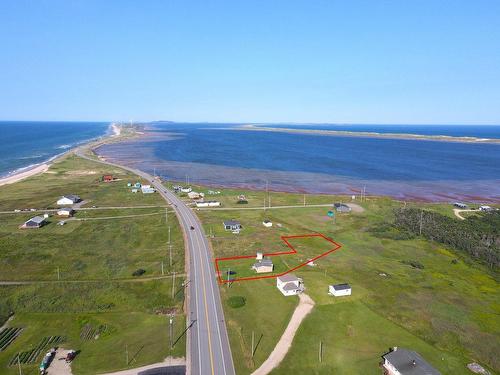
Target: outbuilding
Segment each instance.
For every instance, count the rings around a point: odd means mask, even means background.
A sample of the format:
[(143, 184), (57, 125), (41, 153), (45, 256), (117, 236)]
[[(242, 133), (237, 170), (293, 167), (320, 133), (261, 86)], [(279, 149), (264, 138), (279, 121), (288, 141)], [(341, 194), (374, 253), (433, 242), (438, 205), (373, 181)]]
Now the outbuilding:
[(301, 279), (292, 274), (289, 273), (284, 275), (277, 277), (277, 282), (276, 286), (284, 296), (296, 295), (303, 292), (304, 288), (303, 283)]
[(329, 294), (335, 296), (335, 297), (351, 295), (351, 287), (348, 283), (344, 283), (342, 284), (330, 285), (329, 288)]
[(74, 214), (74, 210), (71, 208), (60, 208), (59, 210), (58, 208), (57, 214), (58, 216), (69, 217), (73, 216)]
[(217, 201), (198, 201), (194, 203), (196, 204), (196, 206), (200, 208), (205, 207), (217, 207), (221, 206), (221, 203)]
[(383, 355), (382, 357), (383, 361), (382, 365), (387, 375), (440, 375), (442, 374), (421, 357), (417, 352), (406, 349), (394, 347), (392, 351)]
[(264, 220), (262, 224), (266, 227), (272, 227), (273, 223), (269, 220)]
[(24, 223), (21, 227), (21, 228), (26, 229), (39, 228), (43, 226), (46, 222), (44, 217), (40, 216), (35, 216)]
[(479, 208), (480, 211), (491, 211), (494, 209), (490, 206), (486, 205), (481, 205)]
[(57, 205), (71, 205), (77, 203), (81, 201), (81, 198), (77, 195), (69, 194), (71, 195), (65, 195), (60, 198), (57, 202)]
[(274, 268), (274, 266), (272, 261), (273, 260), (265, 258), (267, 259), (262, 259), (257, 261), (252, 267), (257, 273), (265, 273), (272, 272)]
[(467, 207), (468, 206), (464, 203), (460, 202), (455, 202), (453, 205), (458, 208), (461, 209), (466, 209)]

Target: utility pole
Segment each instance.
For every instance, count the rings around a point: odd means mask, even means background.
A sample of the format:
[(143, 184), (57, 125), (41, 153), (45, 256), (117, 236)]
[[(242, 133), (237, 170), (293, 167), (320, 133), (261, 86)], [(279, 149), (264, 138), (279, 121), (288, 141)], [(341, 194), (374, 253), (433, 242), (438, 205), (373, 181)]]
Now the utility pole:
[(421, 210), (420, 220), (419, 231), (419, 235), (422, 235), (422, 231), (423, 219), (423, 210)]
[(254, 331), (252, 331), (252, 348), (251, 355), (253, 359), (254, 356)]
[(164, 263), (162, 260), (161, 265), (161, 271), (163, 277), (164, 275)]
[(320, 341), (319, 346), (319, 361), (321, 364), (322, 360), (322, 341)]
[(170, 267), (172, 267), (172, 246), (170, 243), (169, 248), (169, 253)]
[(170, 315), (169, 325), (170, 335), (170, 349), (174, 348), (173, 347), (173, 315)]
[(303, 206), (306, 206), (306, 194), (304, 194), (303, 197)]
[(126, 345), (126, 363), (127, 367), (129, 363), (128, 346), (129, 345)]
[(165, 218), (167, 224), (168, 222), (168, 208), (165, 208)]
[(168, 230), (168, 242), (170, 246), (171, 243), (171, 228), (169, 225)]
[(18, 356), (17, 360), (18, 358), (18, 363), (19, 375), (22, 375), (22, 371), (20, 363), (20, 354), (18, 351)]
[(230, 271), (230, 267), (227, 272), (227, 283), (229, 289), (230, 274), (231, 270)]
[(176, 274), (174, 270), (173, 275), (172, 290), (172, 299), (174, 299), (175, 291), (175, 276)]

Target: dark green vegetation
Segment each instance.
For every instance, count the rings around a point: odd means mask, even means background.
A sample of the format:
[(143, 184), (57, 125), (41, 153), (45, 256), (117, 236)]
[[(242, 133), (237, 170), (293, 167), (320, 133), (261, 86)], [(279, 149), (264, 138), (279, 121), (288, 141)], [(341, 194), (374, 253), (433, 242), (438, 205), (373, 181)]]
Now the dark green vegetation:
[[(291, 350), (275, 373), (340, 374), (379, 374), (379, 357), (394, 345), (416, 350), (444, 374), (468, 374), (467, 363), (477, 361), (493, 370), (500, 370), (499, 354), (500, 350), (500, 289), (498, 285), (498, 274), (458, 249), (429, 240), (394, 226), (394, 210), (404, 205), (387, 198), (371, 198), (360, 204), (366, 211), (337, 215), (336, 224), (327, 215), (328, 207), (228, 211), (206, 210), (198, 211), (207, 232), (213, 232), (212, 243), (216, 256), (249, 255), (259, 251), (276, 251), (283, 246), (279, 236), (320, 232), (343, 244), (341, 249), (317, 261), (316, 267), (304, 267), (293, 273), (303, 278), (307, 294), (317, 303), (312, 312), (305, 320), (294, 340)], [(267, 358), (282, 334), (297, 303), (297, 297), (284, 297), (276, 288), (274, 279), (235, 282), (220, 287), (237, 374), (249, 374)], [(328, 295), (328, 284), (348, 282), (353, 288), (353, 296), (336, 298)], [(224, 231), (222, 221), (230, 218), (240, 220), (244, 228), (239, 235)], [(451, 205), (411, 204), (436, 212), (450, 212), (449, 217), (453, 217)], [(306, 256), (322, 250), (320, 242), (299, 243)], [(298, 203), (301, 196), (273, 193), (273, 201)], [(233, 296), (245, 297), (246, 305), (237, 309), (231, 308), (226, 301)], [(340, 197), (307, 197), (308, 202), (336, 202)], [(251, 351), (252, 331), (258, 344), (253, 359)], [(320, 340), (325, 349), (322, 362), (317, 361)], [(289, 256), (278, 256), (275, 263), (290, 264)], [(270, 219), (274, 224), (272, 228), (262, 226), (263, 219)], [(253, 192), (237, 192), (251, 198)]]
[(2, 351), (6, 349), (17, 337), (22, 331), (22, 328), (12, 327), (8, 327), (0, 330), (0, 351)]
[(427, 211), (415, 208), (403, 208), (395, 210), (395, 226), (406, 231), (416, 234), (420, 234), (426, 238), (448, 245), (455, 249), (464, 251), (474, 258), (484, 261), (488, 266), (496, 268), (500, 266), (500, 211), (489, 212), (481, 216), (471, 216), (464, 220), (457, 220), (440, 214), (435, 212)]
[[(132, 194), (126, 183), (139, 180), (122, 170), (71, 156), (51, 166), (48, 172), (14, 184), (0, 187), (0, 210), (31, 208), (44, 209), (54, 207), (59, 196), (65, 194), (77, 194), (87, 201), (83, 206), (90, 209), (77, 211), (74, 219), (63, 219), (50, 215), (47, 225), (39, 229), (22, 230), (17, 227), (30, 217), (44, 213), (13, 212), (0, 214), (0, 324), (6, 320), (11, 311), (15, 314), (7, 326), (23, 328), (22, 332), (4, 351), (0, 351), (0, 374), (18, 374), (17, 366), (8, 366), (17, 353), (30, 352), (21, 356), (23, 374), (36, 374), (38, 361), (52, 343), (42, 346), (39, 352), (32, 352), (45, 337), (65, 337), (60, 346), (81, 351), (72, 365), (73, 374), (92, 374), (134, 367), (161, 361), (168, 356), (184, 356), (185, 346), (183, 332), (185, 327), (183, 274), (184, 266), (184, 247), (179, 225), (173, 212), (169, 208), (167, 224), (164, 200), (157, 194)], [(174, 349), (169, 348), (168, 317), (174, 313)], [(106, 183), (101, 181), (102, 174), (113, 174), (117, 181)], [(169, 260), (168, 226), (171, 226), (172, 267)], [(178, 274), (173, 286), (173, 271)], [(140, 275), (132, 276), (139, 269), (143, 270)], [(61, 220), (67, 221), (65, 225), (56, 225)], [(125, 359), (126, 349), (129, 355), (128, 364)], [(7, 285), (12, 281), (20, 283), (16, 285)]]
[(241, 296), (233, 296), (229, 298), (228, 297), (227, 303), (230, 307), (235, 308), (239, 308), (244, 306), (246, 302), (245, 298)]

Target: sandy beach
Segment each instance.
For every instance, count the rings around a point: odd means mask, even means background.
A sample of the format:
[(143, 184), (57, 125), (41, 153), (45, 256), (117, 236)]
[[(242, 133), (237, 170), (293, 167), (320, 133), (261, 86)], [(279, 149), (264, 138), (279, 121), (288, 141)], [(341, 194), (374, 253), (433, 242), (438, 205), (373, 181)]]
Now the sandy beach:
[[(73, 148), (41, 164), (36, 165), (4, 177), (0, 178), (0, 186), (14, 183), (35, 175), (46, 172), (49, 168), (52, 163), (63, 156), (72, 152), (77, 148)], [(121, 134), (121, 127), (117, 124), (112, 123), (110, 127), (111, 127), (112, 133), (111, 137), (119, 137)], [(93, 142), (92, 140), (88, 144)]]
[(0, 179), (0, 186), (14, 183), (29, 177), (37, 174), (46, 172), (49, 169), (50, 163), (43, 163), (34, 167), (6, 177)]

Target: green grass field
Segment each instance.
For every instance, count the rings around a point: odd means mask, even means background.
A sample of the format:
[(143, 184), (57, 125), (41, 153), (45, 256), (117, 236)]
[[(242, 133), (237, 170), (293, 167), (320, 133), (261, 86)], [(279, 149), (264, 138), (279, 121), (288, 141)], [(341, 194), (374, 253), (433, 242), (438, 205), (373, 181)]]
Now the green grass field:
[[(416, 350), (444, 374), (468, 374), (466, 363), (477, 361), (495, 371), (500, 370), (499, 354), (500, 350), (500, 291), (497, 273), (471, 260), (464, 254), (426, 240), (404, 236), (388, 228), (385, 224), (392, 220), (392, 210), (404, 203), (385, 198), (371, 198), (362, 204), (365, 212), (337, 215), (336, 223), (326, 216), (327, 208), (300, 208), (267, 210), (211, 211), (198, 211), (206, 230), (213, 233), (212, 245), (216, 256), (251, 255), (258, 251), (284, 248), (279, 236), (319, 232), (341, 243), (341, 249), (317, 261), (316, 267), (304, 267), (294, 273), (305, 281), (306, 291), (316, 303), (316, 307), (301, 327), (295, 339), (291, 350), (280, 367), (272, 373), (350, 374), (359, 373), (378, 374), (380, 358), (392, 345)], [(283, 297), (275, 287), (275, 280), (260, 280), (233, 283), (230, 288), (221, 285), (225, 313), (230, 320), (229, 331), (234, 357), (240, 374), (249, 374), (265, 360), (282, 333), (297, 302), (296, 297)], [(338, 299), (327, 295), (329, 284), (350, 282), (354, 295)], [(238, 235), (223, 231), (222, 220), (235, 219), (242, 221), (243, 229)], [(250, 343), (252, 330), (265, 333), (252, 361)], [(229, 296), (243, 296), (247, 301), (245, 306), (235, 309), (226, 304)], [(453, 215), (451, 205), (424, 204), (425, 207)], [(304, 243), (300, 245), (308, 255), (321, 251), (320, 244)], [(261, 224), (264, 218), (280, 223), (281, 227), (266, 228)], [(325, 351), (322, 363), (318, 362), (319, 341), (323, 342)], [(423, 265), (423, 269), (414, 268), (407, 263), (415, 260)], [(288, 256), (279, 256), (281, 262), (290, 263)], [(337, 197), (321, 198), (325, 201), (339, 201)], [(283, 194), (282, 202), (295, 200)]]
[[(23, 285), (0, 285), (0, 321), (4, 320), (11, 310), (15, 315), (8, 325), (23, 328), (21, 335), (4, 351), (0, 352), (0, 374), (18, 374), (17, 366), (7, 366), (16, 353), (31, 350), (44, 336), (63, 336), (67, 338), (60, 346), (81, 351), (72, 365), (74, 375), (92, 374), (134, 367), (161, 361), (169, 355), (177, 357), (185, 356), (185, 317), (183, 309), (184, 299), (184, 248), (182, 235), (176, 218), (170, 208), (167, 223), (164, 200), (157, 194), (133, 194), (126, 185), (139, 179), (122, 170), (70, 156), (54, 164), (48, 172), (13, 184), (0, 187), (0, 211), (28, 208), (41, 209), (36, 213), (21, 212), (0, 214), (0, 281), (27, 281), (32, 283)], [(77, 212), (74, 219), (62, 219), (51, 214), (46, 225), (38, 229), (22, 230), (18, 226), (32, 216), (54, 207), (59, 196), (70, 193), (77, 194), (87, 201), (84, 207), (133, 207), (81, 210)], [(96, 339), (85, 340), (79, 336), (88, 323), (93, 327), (106, 326), (106, 330)], [(174, 349), (169, 349), (169, 314), (174, 314)], [(22, 365), (23, 374), (36, 374), (39, 357), (34, 365)], [(99, 180), (103, 174), (113, 174), (119, 181), (104, 183)], [(168, 237), (169, 225), (172, 250), (172, 268), (170, 264)], [(135, 277), (131, 274), (138, 269), (146, 270), (143, 275)], [(56, 225), (60, 220), (66, 220), (65, 226)], [(173, 271), (178, 274), (173, 285)], [(126, 363), (126, 351), (130, 359)]]

